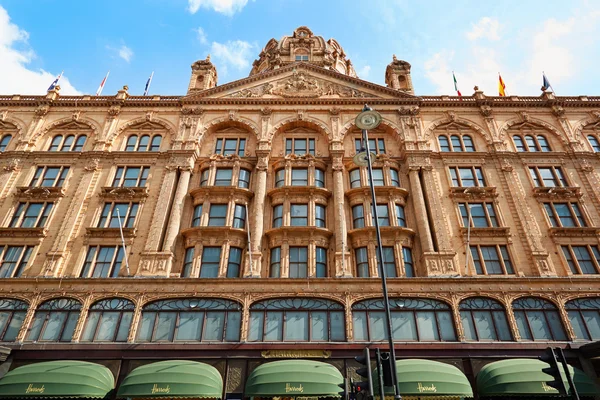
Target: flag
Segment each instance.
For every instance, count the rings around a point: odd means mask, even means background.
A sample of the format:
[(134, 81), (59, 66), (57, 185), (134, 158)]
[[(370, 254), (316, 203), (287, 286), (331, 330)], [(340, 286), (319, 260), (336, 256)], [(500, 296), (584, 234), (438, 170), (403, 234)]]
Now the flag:
[(552, 90), (553, 93), (554, 91), (554, 90), (551, 85), (547, 77), (546, 78), (544, 71), (543, 74), (543, 85), (542, 85), (544, 89), (545, 90), (549, 88), (553, 89)]
[(506, 96), (505, 90), (506, 86), (502, 79), (500, 73), (499, 76), (499, 82), (498, 84), (499, 96)]
[(108, 71), (97, 90), (96, 95), (97, 96), (99, 96), (101, 93), (104, 87), (106, 81), (109, 75), (110, 71)]
[(55, 89), (55, 88), (58, 84), (58, 83), (62, 76), (64, 71), (62, 71), (51, 84), (47, 90), (48, 91)]
[(148, 92), (153, 76), (153, 72), (152, 72), (146, 83), (144, 93), (144, 94), (142, 95), (147, 96)]
[(456, 78), (454, 74), (454, 71), (453, 74), (453, 78), (455, 90), (460, 98), (462, 95), (460, 91), (457, 86), (457, 82)]

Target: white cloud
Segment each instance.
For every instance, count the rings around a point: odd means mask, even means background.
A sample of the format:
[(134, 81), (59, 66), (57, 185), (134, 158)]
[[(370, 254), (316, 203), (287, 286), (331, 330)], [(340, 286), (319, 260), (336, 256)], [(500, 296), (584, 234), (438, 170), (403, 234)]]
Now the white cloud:
[(357, 74), (359, 78), (364, 80), (364, 79), (368, 78), (371, 68), (371, 66), (367, 65), (366, 65), (358, 71), (357, 70)]
[(207, 36), (203, 29), (200, 27), (199, 27), (195, 30), (198, 39), (201, 44), (207, 44)]
[(233, 41), (228, 41), (224, 44), (216, 42), (213, 42), (211, 46), (211, 54), (224, 72), (225, 76), (227, 73), (228, 67), (232, 67), (237, 70), (247, 69), (250, 66), (252, 57), (254, 56), (256, 46), (244, 41), (238, 40)]
[(476, 24), (472, 24), (472, 30), (466, 33), (467, 38), (471, 41), (473, 41), (481, 38), (485, 38), (494, 41), (500, 40), (499, 31), (500, 25), (498, 20), (494, 18), (486, 17), (482, 17)]
[[(451, 62), (454, 56), (454, 52), (446, 50), (441, 50), (443, 51), (434, 54), (430, 59), (425, 62), (425, 76), (436, 86), (439, 93), (454, 95), (454, 90), (452, 78), (452, 71), (448, 63)], [(461, 89), (460, 82), (460, 74), (456, 73), (459, 84), (459, 89)]]
[(211, 9), (216, 12), (231, 16), (237, 12), (242, 10), (246, 4), (247, 4), (248, 0), (188, 0), (188, 10), (191, 14), (195, 14), (200, 8)]
[(128, 63), (130, 62), (132, 57), (133, 57), (133, 51), (125, 45), (122, 45), (118, 50), (118, 54), (120, 58), (121, 58)]
[[(32, 70), (27, 67), (36, 57), (35, 53), (28, 45), (29, 34), (10, 21), (10, 18), (6, 10), (0, 5), (0, 61), (0, 93), (5, 94), (45, 94), (47, 89), (58, 74), (59, 72), (50, 73), (44, 70)], [(61, 93), (68, 95), (76, 95), (81, 94), (71, 84), (67, 78), (63, 76), (58, 84), (61, 86)]]

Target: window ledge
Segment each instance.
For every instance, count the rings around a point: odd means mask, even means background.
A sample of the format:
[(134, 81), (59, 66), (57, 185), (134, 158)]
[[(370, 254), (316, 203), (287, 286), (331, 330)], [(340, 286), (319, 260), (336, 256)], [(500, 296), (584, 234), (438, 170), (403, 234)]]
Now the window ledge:
[(537, 187), (532, 190), (535, 198), (546, 200), (578, 199), (582, 196), (582, 192), (580, 187)]
[(246, 246), (247, 238), (248, 233), (247, 233), (246, 229), (234, 228), (230, 226), (198, 226), (184, 229), (180, 232), (185, 240), (185, 247), (193, 246), (197, 243), (200, 243), (206, 246), (221, 246), (225, 241), (229, 241), (230, 245), (236, 247), (242, 247)]
[[(470, 227), (470, 237), (508, 237), (510, 234), (510, 227)], [(466, 227), (460, 227), (461, 233), (466, 239), (467, 234), (469, 233), (469, 229)]]
[(332, 196), (332, 192), (325, 188), (314, 186), (283, 186), (270, 189), (266, 194), (271, 198), (273, 198), (282, 196), (286, 197), (290, 195), (299, 195), (306, 196), (319, 195), (326, 199)]
[[(401, 197), (405, 199), (408, 197), (409, 193), (407, 189), (401, 187), (391, 186), (374, 186), (376, 196), (392, 196), (396, 195)], [(357, 196), (371, 196), (371, 190), (369, 185), (348, 189), (345, 194), (350, 198)]]
[(17, 188), (17, 196), (22, 198), (29, 199), (55, 199), (59, 198), (64, 197), (64, 189), (61, 187), (36, 187), (22, 186)]
[(242, 188), (235, 186), (200, 186), (202, 187), (195, 188), (189, 192), (194, 200), (194, 204), (202, 204), (208, 194), (213, 199), (219, 197), (224, 199), (228, 199), (232, 197), (236, 200), (239, 198), (250, 200), (254, 196), (253, 192), (246, 188)]
[[(88, 237), (99, 238), (121, 238), (120, 228), (107, 228), (87, 227), (86, 232)], [(134, 238), (136, 235), (136, 228), (123, 228), (123, 237), (128, 238)]]
[(558, 237), (596, 237), (600, 233), (600, 229), (593, 227), (554, 227), (550, 228), (550, 232), (551, 236)]
[(458, 199), (463, 199), (467, 200), (474, 199), (481, 199), (494, 198), (498, 196), (496, 187), (491, 187), (488, 186), (484, 187), (450, 187), (450, 197)]
[(140, 199), (144, 199), (148, 197), (148, 187), (101, 187), (101, 196), (108, 200), (118, 200), (125, 199), (129, 200)]
[(0, 228), (0, 237), (6, 238), (9, 237), (27, 238), (28, 237), (37, 238), (41, 238), (46, 237), (47, 231), (45, 228), (23, 228), (9, 227)]

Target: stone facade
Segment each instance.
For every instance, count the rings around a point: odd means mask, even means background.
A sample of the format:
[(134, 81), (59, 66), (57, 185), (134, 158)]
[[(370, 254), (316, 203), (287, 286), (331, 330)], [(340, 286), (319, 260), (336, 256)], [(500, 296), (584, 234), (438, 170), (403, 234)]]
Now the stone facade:
[[(390, 214), (382, 230), (382, 243), (393, 255), (390, 297), (440, 300), (450, 308), (456, 340), (402, 341), (397, 356), (446, 358), (473, 375), (489, 357), (502, 358), (505, 354), (531, 356), (547, 345), (521, 337), (512, 302), (525, 296), (545, 300), (556, 309), (567, 335), (557, 342), (575, 359), (580, 342), (564, 304), (573, 299), (596, 298), (600, 290), (598, 250), (600, 222), (600, 138), (600, 97), (557, 97), (547, 91), (538, 97), (490, 97), (476, 90), (471, 97), (415, 96), (408, 63), (394, 59), (386, 71), (386, 87), (360, 80), (336, 40), (326, 41), (302, 26), (291, 36), (269, 42), (246, 79), (218, 86), (216, 70), (209, 59), (194, 63), (186, 96), (131, 96), (125, 87), (114, 96), (61, 96), (58, 88), (44, 96), (0, 95), (0, 202), (2, 255), (0, 297), (27, 302), (25, 318), (14, 340), (2, 344), (12, 349), (13, 365), (41, 359), (71, 358), (100, 360), (122, 375), (145, 359), (188, 357), (208, 360), (239, 379), (270, 351), (306, 351), (306, 355), (327, 357), (350, 370), (355, 367), (350, 360), (364, 345), (353, 330), (353, 304), (381, 296), (366, 170), (352, 163), (360, 133), (353, 122), (365, 103), (381, 113), (384, 122), (369, 134), (378, 153), (373, 166), (378, 170), (377, 203)], [(138, 341), (142, 308), (155, 300), (178, 298), (212, 298), (235, 301), (241, 309), (239, 341), (153, 343)], [(259, 301), (280, 298), (328, 299), (342, 306), (346, 339), (339, 341), (262, 342), (249, 339), (251, 306)], [(124, 298), (133, 304), (132, 324), (125, 341), (101, 343), (81, 341), (90, 307), (101, 299)], [(474, 341), (467, 335), (459, 307), (463, 300), (474, 297), (493, 299), (504, 308), (513, 341)], [(39, 306), (54, 298), (71, 298), (82, 304), (70, 341), (28, 340)], [(482, 203), (482, 215), (461, 216), (461, 207)], [(200, 277), (210, 266), (204, 252), (221, 250), (208, 277)], [(484, 175), (477, 185), (460, 182), (470, 171)], [(547, 214), (558, 205), (571, 211), (571, 216)], [(38, 214), (26, 215), (26, 207), (45, 203)], [(586, 261), (573, 252), (586, 248), (592, 257)], [(228, 392), (240, 392), (241, 383), (228, 382)], [(231, 249), (241, 249), (241, 260), (233, 261)], [(122, 209), (122, 233), (114, 213)], [(556, 182), (544, 175), (553, 171)], [(488, 258), (493, 250), (500, 260)]]

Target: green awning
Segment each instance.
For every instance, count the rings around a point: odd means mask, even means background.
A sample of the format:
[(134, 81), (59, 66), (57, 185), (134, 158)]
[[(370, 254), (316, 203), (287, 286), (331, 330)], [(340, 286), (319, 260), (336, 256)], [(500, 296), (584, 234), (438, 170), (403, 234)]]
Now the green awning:
[[(537, 359), (509, 359), (491, 363), (483, 367), (477, 376), (477, 388), (479, 397), (502, 396), (530, 396), (534, 395), (545, 396), (558, 396), (557, 390), (546, 385), (547, 381), (552, 380), (551, 376), (541, 371), (549, 365)], [(580, 396), (593, 396), (600, 395), (600, 391), (591, 378), (586, 375), (583, 371), (569, 366), (570, 372)], [(558, 367), (564, 372), (561, 365)], [(564, 383), (568, 386), (566, 379)]]
[(114, 388), (115, 384), (113, 374), (109, 369), (102, 365), (89, 362), (77, 361), (50, 361), (21, 366), (7, 373), (0, 381), (0, 398), (105, 398)]
[[(470, 384), (466, 376), (456, 367), (452, 365), (440, 362), (422, 359), (406, 359), (396, 361), (397, 376), (401, 395), (406, 396), (429, 397), (453, 397), (468, 398), (473, 397), (473, 392)], [(374, 395), (378, 398), (379, 388), (379, 384), (378, 379), (374, 379)], [(393, 393), (393, 388), (385, 387), (386, 396)], [(373, 372), (376, 378), (375, 368)]]
[(221, 398), (223, 389), (222, 377), (216, 368), (210, 365), (198, 362), (186, 360), (171, 360), (153, 363), (136, 368), (125, 377), (117, 392), (117, 398), (171, 398), (175, 397), (186, 398)]
[(331, 364), (309, 360), (283, 360), (271, 362), (258, 366), (248, 377), (245, 388), (245, 397), (268, 397), (272, 396), (303, 397), (311, 396), (324, 397), (340, 397), (339, 392), (343, 390), (337, 385), (343, 383), (343, 377), (339, 370)]

